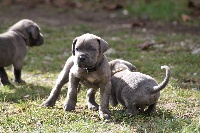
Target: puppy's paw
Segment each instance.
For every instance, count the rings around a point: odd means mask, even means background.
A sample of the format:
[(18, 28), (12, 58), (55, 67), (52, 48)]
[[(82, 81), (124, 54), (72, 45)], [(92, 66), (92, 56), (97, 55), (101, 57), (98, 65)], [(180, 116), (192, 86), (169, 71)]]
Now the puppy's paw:
[(20, 79), (15, 79), (15, 82), (21, 84), (26, 84), (26, 82), (24, 80)]
[(47, 101), (43, 102), (40, 106), (47, 107), (52, 107), (56, 104), (54, 103), (56, 102)]
[(1, 83), (2, 81), (3, 86), (7, 86), (14, 87), (14, 86), (10, 81), (6, 81), (2, 80)]
[(15, 87), (13, 84), (9, 82), (10, 83), (3, 84), (3, 86), (7, 86), (13, 88)]
[(148, 116), (155, 114), (156, 112), (156, 110), (147, 110), (144, 112), (146, 115), (150, 115)]
[(127, 108), (126, 113), (127, 115), (131, 117), (135, 116), (140, 113), (139, 112), (138, 110), (128, 109)]
[(103, 113), (101, 110), (99, 113), (100, 118), (105, 120), (109, 120), (111, 116), (109, 116), (111, 115), (107, 113)]
[(75, 110), (75, 104), (73, 103), (66, 103), (64, 106), (64, 110), (66, 111), (70, 111)]
[(111, 113), (109, 110), (110, 109), (104, 108), (100, 108), (99, 110), (99, 114), (101, 119), (109, 120), (112, 114)]
[(94, 104), (88, 103), (88, 109), (90, 110), (97, 111), (99, 109), (99, 105), (98, 104)]

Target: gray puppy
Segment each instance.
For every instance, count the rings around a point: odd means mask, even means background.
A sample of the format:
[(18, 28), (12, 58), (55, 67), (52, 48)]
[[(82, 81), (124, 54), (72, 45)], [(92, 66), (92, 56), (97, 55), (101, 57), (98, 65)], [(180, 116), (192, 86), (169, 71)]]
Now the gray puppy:
[(147, 108), (149, 109), (145, 110), (145, 113), (151, 114), (156, 112), (156, 104), (159, 98), (160, 94), (160, 90), (162, 90), (168, 84), (170, 75), (170, 68), (167, 66), (161, 66), (162, 69), (166, 69), (166, 76), (164, 80), (161, 84), (158, 85), (156, 81), (151, 77), (147, 75), (143, 74), (139, 72), (132, 72), (131, 65), (126, 65), (127, 63), (122, 60), (117, 59), (109, 62), (112, 72), (111, 82), (112, 84), (110, 102), (111, 106), (115, 106), (119, 103), (128, 109), (126, 111), (128, 115), (132, 115), (132, 116), (136, 115), (140, 112), (144, 112), (144, 108), (149, 107)]
[(11, 84), (9, 80), (5, 70), (4, 67), (6, 67), (12, 64), (14, 68), (15, 83), (16, 82), (21, 83), (25, 83), (25, 81), (21, 79), (21, 72), (23, 65), (23, 60), (26, 54), (26, 46), (38, 46), (42, 44), (43, 42), (43, 37), (41, 33), (40, 32), (40, 28), (37, 24), (32, 21), (27, 19), (24, 19), (18, 22), (8, 29), (8, 31), (2, 34), (0, 34), (0, 75), (1, 81), (3, 85), (9, 85)]
[[(94, 88), (91, 93), (90, 93), (93, 98), (95, 96), (96, 88), (100, 88), (100, 96), (101, 94), (99, 112), (101, 118), (109, 119), (110, 115), (110, 112), (108, 107), (109, 105), (109, 98), (111, 90), (111, 82), (110, 80), (111, 76), (111, 72), (110, 67), (106, 58), (103, 54), (108, 48), (108, 43), (99, 37), (95, 35), (87, 33), (81, 36), (77, 37), (73, 40), (72, 49), (72, 55), (67, 61), (64, 67), (64, 68), (59, 75), (55, 85), (51, 92), (50, 96), (48, 98), (42, 105), (45, 106), (54, 106), (57, 99), (60, 93), (62, 86), (69, 81), (67, 97), (66, 101), (64, 104), (64, 108), (66, 111), (70, 111), (75, 109), (75, 107), (77, 100), (77, 88), (79, 88), (80, 83), (88, 87)], [(88, 105), (89, 109), (98, 109), (98, 105), (95, 101), (89, 100), (88, 101)]]

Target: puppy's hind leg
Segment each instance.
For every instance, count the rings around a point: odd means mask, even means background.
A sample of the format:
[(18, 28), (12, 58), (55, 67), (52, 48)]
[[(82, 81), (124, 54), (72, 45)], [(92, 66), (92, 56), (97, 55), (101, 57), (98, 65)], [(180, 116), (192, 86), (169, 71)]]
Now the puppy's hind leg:
[(0, 67), (0, 75), (1, 81), (4, 86), (7, 85), (11, 85), (10, 81), (9, 80), (5, 70), (4, 67)]
[(21, 69), (14, 69), (15, 82), (23, 84), (25, 84), (25, 81), (21, 79)]
[(151, 104), (145, 112), (146, 114), (150, 115), (154, 113), (156, 113), (156, 102), (155, 104)]
[(95, 98), (96, 90), (92, 88), (90, 88), (87, 92), (86, 97), (88, 105), (88, 109), (97, 111), (99, 109), (99, 105), (96, 103)]
[(116, 94), (115, 93), (111, 91), (111, 96), (110, 94), (109, 103), (112, 104), (110, 105), (114, 107), (117, 106), (118, 102), (116, 96)]
[(14, 71), (13, 69), (14, 73), (15, 81), (14, 79), (15, 82), (24, 84), (25, 82), (26, 81), (22, 80), (21, 75), (21, 71), (23, 66), (23, 62), (18, 60), (17, 60), (13, 63), (13, 67)]

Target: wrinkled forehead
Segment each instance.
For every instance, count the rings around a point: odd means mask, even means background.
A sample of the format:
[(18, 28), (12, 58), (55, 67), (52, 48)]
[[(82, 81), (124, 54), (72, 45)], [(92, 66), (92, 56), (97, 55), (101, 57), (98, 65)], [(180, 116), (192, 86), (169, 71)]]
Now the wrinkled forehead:
[(97, 38), (98, 37), (85, 35), (83, 36), (78, 37), (77, 42), (78, 45), (94, 45), (98, 44)]
[(40, 27), (35, 23), (31, 23), (33, 24), (29, 24), (32, 26), (39, 30), (40, 30)]

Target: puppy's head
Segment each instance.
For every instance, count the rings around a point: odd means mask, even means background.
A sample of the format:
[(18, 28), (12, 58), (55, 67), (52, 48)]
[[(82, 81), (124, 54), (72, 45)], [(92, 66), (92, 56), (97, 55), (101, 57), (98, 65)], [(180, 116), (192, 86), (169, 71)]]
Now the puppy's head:
[(39, 45), (43, 44), (43, 36), (40, 32), (40, 28), (37, 24), (32, 21), (27, 19), (22, 19), (24, 20), (21, 20), (15, 24), (11, 27), (8, 29), (11, 31), (13, 31), (17, 33), (23, 37), (25, 39), (27, 46), (41, 46)]
[(104, 52), (108, 49), (108, 43), (99, 37), (95, 35), (87, 33), (88, 34), (84, 34), (81, 36), (77, 37), (73, 40), (72, 47), (72, 54), (75, 58), (74, 63), (78, 65), (79, 67), (84, 68), (91, 68), (95, 67), (96, 64), (99, 63), (102, 57)]
[(135, 71), (136, 71), (136, 67), (129, 62), (124, 60), (118, 59), (117, 59), (110, 61), (109, 64), (112, 71), (116, 71), (116, 70), (120, 69), (124, 70), (127, 69), (132, 72)]

